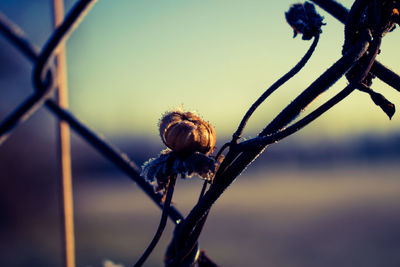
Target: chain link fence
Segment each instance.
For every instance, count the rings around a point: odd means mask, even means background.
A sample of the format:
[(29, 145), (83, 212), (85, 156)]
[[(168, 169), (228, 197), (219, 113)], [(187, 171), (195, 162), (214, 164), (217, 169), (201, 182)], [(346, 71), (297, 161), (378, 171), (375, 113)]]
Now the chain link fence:
[[(68, 110), (59, 105), (52, 97), (58, 88), (54, 58), (58, 49), (83, 18), (95, 1), (91, 0), (79, 0), (73, 7), (62, 22), (60, 26), (55, 29), (43, 48), (39, 49), (27, 38), (21, 29), (4, 15), (0, 12), (0, 32), (26, 57), (33, 63), (33, 84), (34, 92), (30, 95), (0, 122), (0, 146), (12, 134), (14, 129), (26, 121), (42, 106), (48, 110), (58, 119), (64, 121), (82, 138), (103, 156), (113, 163), (139, 186), (161, 209), (164, 205), (163, 195), (154, 191), (153, 187), (140, 175), (141, 169), (123, 153), (98, 135), (85, 124), (80, 121)], [(355, 89), (351, 88), (342, 92), (338, 97), (331, 100), (309, 116), (283, 131), (281, 129), (293, 120), (287, 116), (297, 115), (291, 110), (279, 117), (256, 138), (239, 144), (237, 142), (251, 112), (245, 116), (244, 121), (235, 134), (233, 142), (222, 148), (220, 153), (229, 146), (233, 149), (227, 154), (227, 159), (222, 163), (219, 177), (221, 183), (211, 187), (205, 195), (204, 201), (195, 207), (185, 221), (182, 232), (182, 236), (191, 238), (190, 233), (200, 231), (208, 215), (208, 211), (213, 203), (237, 176), (262, 150), (265, 146), (288, 136), (305, 126), (348, 95)], [(370, 70), (376, 76), (400, 92), (400, 77), (373, 59), (374, 64)], [(333, 1), (312, 1), (325, 9), (341, 22), (345, 23), (348, 11), (340, 5)], [(179, 224), (184, 218), (176, 207), (170, 206), (168, 216), (175, 224)], [(352, 64), (347, 64), (344, 70), (334, 69), (340, 77)], [(191, 245), (196, 244), (199, 233), (195, 233), (196, 238)], [(320, 86), (325, 80), (316, 83), (315, 88)], [(310, 99), (301, 99), (297, 102), (306, 102)], [(335, 79), (331, 74), (323, 77)], [(263, 103), (267, 95), (258, 102)], [(257, 104), (253, 109), (257, 108)], [(236, 146), (232, 145), (236, 142)]]
[[(33, 88), (36, 90), (30, 95), (0, 122), (0, 145), (4, 143), (13, 132), (13, 130), (29, 119), (37, 110), (43, 106), (61, 121), (65, 121), (75, 132), (102, 155), (114, 164), (129, 177), (161, 208), (163, 207), (162, 200), (162, 194), (155, 192), (153, 186), (148, 183), (144, 178), (140, 176), (140, 167), (127, 156), (105, 140), (78, 119), (69, 111), (61, 106), (53, 97), (58, 88), (56, 73), (56, 67), (54, 61), (57, 51), (73, 30), (77, 27), (91, 7), (97, 1), (91, 0), (83, 0), (77, 2), (68, 13), (60, 26), (56, 28), (42, 49), (40, 49), (29, 40), (22, 29), (0, 12), (0, 32), (33, 64)], [(181, 213), (174, 207), (170, 207), (169, 215), (174, 223), (184, 218)], [(73, 266), (71, 263), (65, 265)]]

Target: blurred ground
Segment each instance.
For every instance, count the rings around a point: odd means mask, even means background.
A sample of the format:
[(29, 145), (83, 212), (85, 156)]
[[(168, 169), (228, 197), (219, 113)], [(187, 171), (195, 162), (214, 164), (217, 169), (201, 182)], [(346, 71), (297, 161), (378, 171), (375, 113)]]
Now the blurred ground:
[[(217, 202), (212, 211), (201, 238), (201, 246), (213, 260), (222, 266), (273, 266), (277, 267), (350, 266), (376, 266), (389, 267), (400, 266), (400, 207), (400, 184), (398, 164), (368, 164), (348, 165), (342, 164), (331, 167), (301, 167), (294, 165), (276, 168), (259, 166), (244, 173)], [(137, 259), (152, 238), (158, 223), (160, 211), (129, 179), (117, 172), (105, 173), (92, 177), (82, 174), (75, 175), (75, 188), (77, 266), (100, 266), (106, 258), (129, 267)], [(61, 266), (56, 198), (49, 196), (36, 204), (37, 210), (29, 212), (18, 224), (3, 228), (0, 244), (1, 255), (0, 260), (3, 266)], [(186, 214), (198, 196), (202, 183), (198, 178), (178, 181), (174, 202)], [(164, 251), (170, 239), (173, 228), (170, 222), (163, 238), (145, 266), (161, 266)], [(24, 196), (20, 196), (22, 206)]]

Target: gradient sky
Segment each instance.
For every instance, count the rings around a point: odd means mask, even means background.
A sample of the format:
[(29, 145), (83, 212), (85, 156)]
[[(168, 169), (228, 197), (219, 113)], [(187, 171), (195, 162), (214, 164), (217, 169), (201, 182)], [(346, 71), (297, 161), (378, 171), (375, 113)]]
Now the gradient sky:
[[(293, 32), (284, 19), (284, 13), (290, 5), (299, 1), (275, 1), (257, 0), (243, 1), (239, 0), (167, 1), (99, 0), (76, 31), (71, 36), (67, 43), (69, 92), (71, 109), (77, 116), (97, 130), (107, 135), (158, 136), (157, 122), (164, 112), (182, 105), (187, 110), (194, 110), (215, 126), (218, 136), (230, 136), (249, 107), (268, 86), (295, 65), (309, 47), (312, 41), (304, 41), (299, 37), (293, 39)], [(319, 8), (319, 13), (326, 18), (319, 46), (305, 69), (266, 101), (252, 117), (244, 136), (251, 136), (263, 129), (270, 120), (327, 68), (340, 58), (343, 41), (343, 25)], [(363, 132), (386, 133), (400, 130), (399, 115), (395, 114), (391, 121), (373, 104), (368, 95), (356, 92), (296, 136), (306, 137), (329, 136), (338, 137), (358, 134)], [(37, 44), (43, 45), (51, 31), (50, 1), (0, 0), (0, 10), (20, 25)], [(399, 57), (395, 50), (400, 42), (400, 31), (394, 31), (386, 36), (378, 60), (400, 74)], [(400, 107), (400, 93), (376, 80), (373, 87)], [(344, 87), (347, 82), (343, 79), (309, 107), (314, 108)], [(353, 1), (339, 1), (349, 8)], [(67, 10), (75, 1), (66, 1)]]

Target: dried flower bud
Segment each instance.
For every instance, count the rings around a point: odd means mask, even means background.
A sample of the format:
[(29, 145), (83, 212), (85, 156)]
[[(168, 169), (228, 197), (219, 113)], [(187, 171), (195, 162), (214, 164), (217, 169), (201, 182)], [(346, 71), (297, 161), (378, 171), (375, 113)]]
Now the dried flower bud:
[(207, 154), (213, 151), (216, 141), (216, 135), (212, 125), (204, 121), (199, 117), (190, 112), (173, 111), (164, 115), (159, 124), (160, 135), (162, 140), (168, 148), (178, 153), (188, 155), (196, 151)]
[(314, 5), (308, 2), (303, 3), (305, 4), (298, 3), (291, 6), (288, 12), (285, 13), (286, 20), (293, 29), (294, 31), (294, 38), (299, 33), (303, 34), (302, 40), (309, 40), (316, 35), (321, 33), (321, 26), (326, 24), (322, 23), (323, 17), (318, 14), (315, 9)]
[(183, 178), (190, 178), (194, 175), (197, 175), (204, 180), (211, 181), (220, 162), (216, 162), (214, 158), (199, 152), (195, 152), (184, 158), (177, 156), (177, 153), (167, 149), (164, 150), (155, 158), (150, 159), (143, 164), (141, 175), (146, 178), (147, 181), (154, 185), (156, 191), (165, 191), (170, 176), (179, 174)]

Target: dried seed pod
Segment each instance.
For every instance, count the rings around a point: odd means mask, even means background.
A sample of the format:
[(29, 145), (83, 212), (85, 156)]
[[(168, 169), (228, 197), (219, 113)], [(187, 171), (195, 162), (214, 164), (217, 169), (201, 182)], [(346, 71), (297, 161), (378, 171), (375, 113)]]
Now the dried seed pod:
[(285, 15), (287, 21), (294, 31), (294, 38), (299, 33), (303, 34), (302, 40), (309, 40), (316, 35), (321, 33), (321, 26), (324, 25), (323, 21), (323, 17), (318, 14), (315, 9), (314, 5), (306, 1), (303, 5), (302, 3), (293, 4), (289, 10)]
[(164, 115), (159, 124), (160, 136), (165, 145), (175, 152), (187, 155), (197, 151), (206, 154), (208, 154), (213, 151), (216, 141), (216, 135), (213, 126), (207, 122), (204, 121), (199, 117), (190, 112), (173, 111)]

